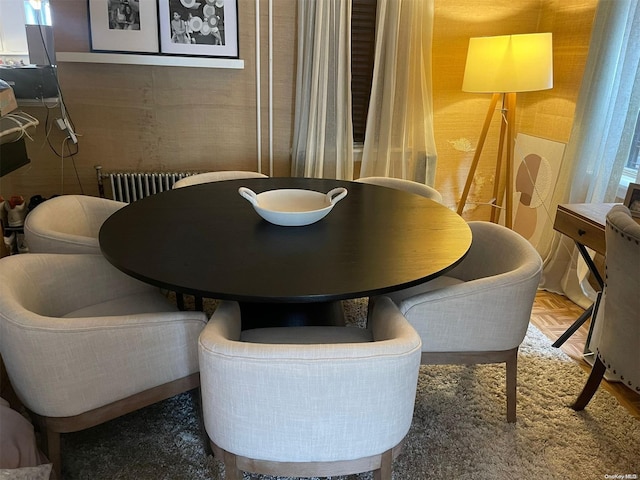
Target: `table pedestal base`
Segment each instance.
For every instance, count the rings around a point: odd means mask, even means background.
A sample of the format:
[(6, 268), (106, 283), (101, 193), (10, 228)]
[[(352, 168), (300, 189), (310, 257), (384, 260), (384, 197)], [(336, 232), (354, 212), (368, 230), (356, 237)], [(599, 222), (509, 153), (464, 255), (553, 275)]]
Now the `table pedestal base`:
[(264, 303), (240, 302), (242, 325), (242, 330), (257, 328), (285, 326), (345, 326), (345, 319), (341, 301), (333, 302), (299, 303)]

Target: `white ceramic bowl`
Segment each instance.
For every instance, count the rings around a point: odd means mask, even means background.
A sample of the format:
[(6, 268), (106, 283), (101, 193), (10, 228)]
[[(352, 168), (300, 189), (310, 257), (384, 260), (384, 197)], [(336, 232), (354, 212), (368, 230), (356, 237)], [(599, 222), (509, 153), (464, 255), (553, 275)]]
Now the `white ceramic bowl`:
[(314, 223), (325, 217), (331, 210), (336, 203), (347, 195), (347, 190), (342, 187), (333, 189), (327, 193), (301, 189), (279, 189), (267, 191), (257, 194), (247, 187), (240, 187), (238, 191), (240, 195), (249, 201), (260, 216), (271, 223), (282, 226), (302, 226)]

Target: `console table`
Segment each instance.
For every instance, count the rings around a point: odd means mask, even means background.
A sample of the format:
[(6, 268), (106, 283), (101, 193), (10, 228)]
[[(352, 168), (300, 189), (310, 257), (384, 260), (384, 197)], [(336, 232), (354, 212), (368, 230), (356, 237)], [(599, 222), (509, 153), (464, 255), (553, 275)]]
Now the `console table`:
[[(601, 289), (603, 288), (604, 282), (601, 275), (586, 249), (589, 248), (603, 255), (606, 253), (605, 229), (606, 223), (606, 216), (609, 211), (616, 203), (583, 203), (579, 204), (570, 204), (558, 205), (554, 225), (554, 229), (573, 239), (580, 253)], [(593, 304), (553, 343), (553, 347), (559, 347), (587, 320), (591, 317), (594, 310)], [(592, 321), (584, 350), (587, 351), (593, 327)], [(640, 223), (640, 219), (634, 219)]]

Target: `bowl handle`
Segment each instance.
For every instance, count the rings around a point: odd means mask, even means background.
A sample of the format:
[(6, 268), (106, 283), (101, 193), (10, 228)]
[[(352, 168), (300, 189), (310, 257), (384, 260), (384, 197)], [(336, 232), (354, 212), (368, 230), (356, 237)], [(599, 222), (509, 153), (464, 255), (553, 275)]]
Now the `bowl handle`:
[(333, 189), (326, 194), (327, 198), (327, 199), (331, 205), (335, 205), (335, 204), (346, 196), (348, 192), (346, 188), (342, 187), (338, 187)]
[(254, 207), (258, 206), (258, 202), (256, 193), (250, 189), (246, 187), (240, 187), (238, 190), (239, 194), (251, 203)]

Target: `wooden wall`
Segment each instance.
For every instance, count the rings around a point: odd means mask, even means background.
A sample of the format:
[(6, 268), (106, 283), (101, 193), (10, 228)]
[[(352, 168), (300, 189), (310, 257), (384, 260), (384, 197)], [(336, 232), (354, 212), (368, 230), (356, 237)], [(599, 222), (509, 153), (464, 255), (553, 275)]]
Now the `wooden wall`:
[[(80, 152), (74, 159), (85, 194), (97, 195), (94, 165), (99, 164), (106, 170), (128, 169), (150, 171), (237, 169), (256, 170), (255, 0), (239, 0), (240, 57), (246, 62), (243, 70), (76, 63), (59, 63), (59, 77), (68, 109), (80, 136)], [(476, 143), (491, 96), (465, 93), (460, 90), (469, 36), (552, 31), (554, 36), (555, 82), (553, 90), (518, 95), (517, 131), (563, 142), (568, 140), (587, 50), (596, 0), (436, 0), (433, 67), (434, 77), (435, 131), (439, 156), (436, 185), (449, 205), (455, 206), (463, 186), (473, 153), (456, 150), (451, 142), (462, 137)], [(295, 86), (296, 0), (274, 0), (274, 175), (289, 175)], [(38, 106), (23, 109), (39, 118), (41, 123), (28, 147), (32, 163), (0, 179), (0, 194), (6, 197), (13, 194), (49, 196), (58, 193), (80, 193), (80, 187), (70, 159), (57, 157), (47, 145), (44, 126), (46, 115), (55, 116), (60, 114)], [(86, 2), (75, 0), (52, 0), (57, 51), (88, 52), (89, 44)], [(267, 1), (261, 7), (261, 27), (263, 172), (268, 173), (267, 154)], [(472, 198), (483, 197), (483, 180), (490, 180), (494, 163), (498, 125), (497, 116), (488, 138), (479, 172), (479, 186), (472, 191)], [(62, 134), (53, 128), (48, 138), (57, 150), (61, 150)], [(486, 217), (488, 211), (480, 209), (469, 213), (469, 218)]]
[[(255, 0), (238, 0), (240, 58), (244, 60), (244, 70), (58, 62), (58, 73), (68, 111), (80, 136), (80, 149), (75, 161), (85, 194), (97, 195), (94, 165), (101, 164), (104, 170), (170, 171), (232, 169), (257, 170), (255, 18)], [(274, 175), (289, 175), (289, 154), (294, 104), (296, 9), (294, 0), (275, 1), (274, 30), (274, 126)], [(56, 193), (81, 193), (71, 160), (65, 158), (63, 173), (61, 169), (62, 160), (46, 145), (44, 124), (47, 112), (43, 107), (22, 108), (42, 122), (28, 148), (32, 164), (1, 179), (0, 192), (5, 196), (17, 193), (28, 196), (38, 193), (47, 197)], [(56, 51), (87, 53), (90, 49), (86, 0), (52, 0)], [(264, 1), (261, 11), (262, 48), (261, 53), (263, 171), (268, 174), (267, 103), (267, 5)], [(57, 151), (61, 151), (62, 134), (54, 128), (49, 136)], [(59, 116), (59, 109), (48, 112), (53, 116)]]

